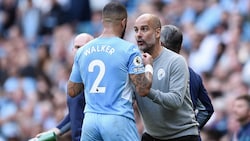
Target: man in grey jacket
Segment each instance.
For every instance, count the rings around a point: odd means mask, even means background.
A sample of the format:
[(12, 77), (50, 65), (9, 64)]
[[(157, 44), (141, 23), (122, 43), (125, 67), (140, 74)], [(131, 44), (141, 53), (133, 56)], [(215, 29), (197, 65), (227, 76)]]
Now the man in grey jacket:
[[(196, 118), (199, 124), (200, 131), (203, 127), (205, 125), (212, 115), (214, 111), (212, 103), (209, 97), (206, 89), (204, 85), (203, 84), (201, 76), (196, 73), (193, 69), (189, 67), (190, 81), (190, 91), (191, 97), (193, 104), (193, 108), (196, 112)], [(170, 50), (171, 50), (179, 54), (182, 46), (182, 40), (183, 36), (182, 33), (179, 28), (173, 25), (163, 25), (161, 31), (161, 39), (160, 37), (161, 45), (163, 46)]]
[(142, 141), (198, 141), (198, 123), (195, 118), (195, 114), (194, 112), (189, 89), (189, 73), (187, 64), (185, 60), (182, 56), (171, 51), (161, 46), (160, 38), (161, 30), (161, 24), (160, 20), (157, 16), (150, 14), (143, 14), (136, 19), (134, 27), (137, 44), (141, 51), (149, 53), (154, 58), (153, 67), (154, 73), (152, 86), (149, 94), (145, 97), (143, 97), (136, 95), (135, 96), (139, 111), (141, 115), (144, 124), (145, 130), (142, 136)]

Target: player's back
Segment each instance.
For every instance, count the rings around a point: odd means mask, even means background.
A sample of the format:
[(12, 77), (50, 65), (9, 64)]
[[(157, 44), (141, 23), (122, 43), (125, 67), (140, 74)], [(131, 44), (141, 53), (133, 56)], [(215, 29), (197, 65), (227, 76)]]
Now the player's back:
[[(104, 38), (97, 38), (89, 43), (78, 52), (78, 57), (80, 69), (82, 71), (81, 75), (84, 85), (85, 94), (86, 102), (85, 112), (89, 112), (105, 114), (109, 114), (122, 115), (134, 119), (133, 113), (132, 102), (132, 86), (129, 77), (129, 73), (134, 73), (135, 69), (138, 74), (138, 68), (144, 67), (140, 64), (134, 64), (132, 59), (136, 56), (140, 55), (138, 48), (135, 45), (117, 37), (106, 37)], [(139, 71), (140, 73), (144, 71)], [(137, 69), (133, 67), (137, 67)]]

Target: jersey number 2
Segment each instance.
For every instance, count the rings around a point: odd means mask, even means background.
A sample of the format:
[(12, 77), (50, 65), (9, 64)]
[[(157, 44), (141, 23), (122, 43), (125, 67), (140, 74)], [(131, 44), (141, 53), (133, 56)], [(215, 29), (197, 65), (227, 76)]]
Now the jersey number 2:
[(105, 63), (104, 65), (103, 61), (99, 60), (93, 60), (89, 65), (88, 70), (89, 72), (93, 72), (95, 67), (99, 67), (99, 71), (100, 70), (90, 90), (90, 93), (105, 93), (106, 89), (106, 87), (100, 87), (99, 85), (105, 73)]

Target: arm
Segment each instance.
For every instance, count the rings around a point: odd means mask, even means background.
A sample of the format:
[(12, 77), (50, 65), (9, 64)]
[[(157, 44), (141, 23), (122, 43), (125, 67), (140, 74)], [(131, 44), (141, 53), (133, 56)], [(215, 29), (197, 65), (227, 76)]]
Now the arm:
[(198, 101), (196, 109), (198, 110), (197, 116), (197, 120), (199, 124), (199, 129), (202, 129), (204, 125), (205, 125), (212, 115), (214, 111), (213, 106), (206, 90), (202, 82), (201, 78), (200, 77), (201, 82), (200, 80), (200, 87), (198, 97)]
[(135, 86), (135, 89), (137, 93), (141, 96), (145, 96), (148, 95), (149, 92), (152, 84), (153, 74), (153, 69), (151, 63), (152, 65), (153, 60), (152, 56), (147, 53), (143, 53), (142, 56), (143, 61), (146, 66), (145, 69), (145, 73), (137, 74), (129, 74), (130, 78)]
[(69, 96), (74, 97), (82, 92), (84, 88), (84, 85), (81, 83), (75, 83), (69, 80), (67, 86), (67, 94), (68, 92)]
[(67, 92), (69, 96), (74, 97), (79, 94), (84, 90), (84, 85), (83, 85), (80, 73), (77, 58), (76, 60), (77, 56), (74, 61), (74, 62), (70, 76), (69, 80), (67, 84)]
[(69, 115), (70, 114), (66, 115), (62, 121), (55, 127), (47, 131), (40, 133), (36, 135), (36, 138), (40, 137), (40, 136), (48, 133), (53, 132), (57, 135), (55, 136), (60, 136), (64, 134), (65, 133), (70, 130), (70, 119)]
[(56, 128), (59, 129), (60, 132), (57, 134), (55, 135), (62, 135), (70, 130), (70, 117), (68, 113), (64, 118), (62, 121), (61, 119), (61, 121), (57, 126)]
[[(130, 78), (135, 86), (135, 89), (137, 93), (141, 96), (146, 96), (150, 91), (150, 90), (152, 83), (152, 74), (149, 72), (144, 72), (146, 73), (138, 74), (130, 74)], [(150, 78), (151, 75), (151, 80)]]
[[(173, 59), (171, 64), (166, 67), (165, 68), (166, 77), (165, 75), (165, 81), (166, 82), (157, 84), (158, 85), (160, 86), (161, 92), (160, 90), (152, 89), (152, 87), (148, 96), (152, 101), (162, 106), (167, 109), (171, 109), (174, 110), (179, 108), (182, 106), (184, 99), (188, 94), (189, 92), (188, 88), (189, 80), (189, 74), (187, 65), (184, 58), (180, 56)], [(161, 91), (163, 90), (166, 92)]]

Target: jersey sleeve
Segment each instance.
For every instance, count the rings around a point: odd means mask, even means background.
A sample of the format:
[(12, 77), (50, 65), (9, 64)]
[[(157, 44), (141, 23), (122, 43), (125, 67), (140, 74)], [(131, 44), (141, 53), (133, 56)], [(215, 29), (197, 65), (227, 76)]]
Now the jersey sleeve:
[(203, 84), (202, 79), (197, 73), (198, 78), (200, 83), (199, 88), (198, 100), (197, 107), (196, 107), (198, 110), (197, 116), (197, 120), (199, 123), (199, 129), (203, 128), (203, 127), (211, 117), (214, 112), (214, 110), (211, 100), (208, 95), (207, 91), (204, 85)]
[(139, 47), (133, 46), (132, 47), (129, 51), (130, 54), (128, 70), (129, 74), (139, 74), (144, 73), (144, 68), (145, 70), (141, 54), (138, 48)]
[(77, 57), (78, 59), (77, 55), (74, 60), (74, 61), (71, 73), (69, 79), (71, 81), (77, 83), (81, 83), (82, 81), (80, 73), (80, 69), (79, 66), (78, 61)]
[(70, 119), (69, 115), (70, 114), (66, 115), (62, 121), (56, 126), (60, 131), (61, 133), (60, 134), (62, 135), (66, 133), (66, 132), (70, 130)]

